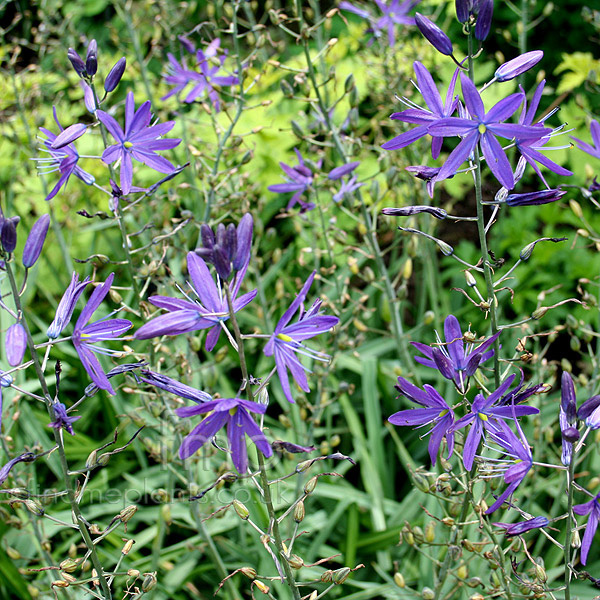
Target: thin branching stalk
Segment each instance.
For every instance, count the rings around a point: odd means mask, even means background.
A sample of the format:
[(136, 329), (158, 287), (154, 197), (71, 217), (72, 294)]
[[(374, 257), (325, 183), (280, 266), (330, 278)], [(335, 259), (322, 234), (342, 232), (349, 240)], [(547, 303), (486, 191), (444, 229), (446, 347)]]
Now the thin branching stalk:
[[(94, 543), (89, 532), (87, 522), (83, 516), (76, 498), (75, 490), (69, 474), (69, 469), (64, 447), (61, 429), (52, 428), (58, 451), (65, 486), (75, 525), (79, 530), (90, 555), (91, 561), (98, 575), (99, 584), (105, 600), (112, 600), (112, 595), (106, 577)], [(44, 397), (49, 416), (53, 420), (52, 398), (50, 394), (40, 362), (35, 349), (35, 345), (25, 317), (23, 311), (18, 293), (18, 289), (10, 261), (6, 261), (5, 266), (16, 308), (23, 317), (21, 321), (26, 333), (28, 347), (32, 357), (33, 363)]]
[[(269, 516), (271, 533), (279, 556), (279, 560), (285, 573), (286, 584), (290, 587), (294, 600), (301, 600), (301, 594), (296, 584), (293, 571), (286, 557), (287, 556), (280, 531), (272, 499), (269, 481), (263, 455), (257, 448), (257, 453), (262, 492), (263, 499)], [(254, 401), (253, 391), (249, 382), (248, 372), (243, 343), (243, 339), (236, 319), (231, 291), (229, 285), (225, 282), (225, 288), (231, 324), (237, 344), (243, 380), (243, 386), (249, 401)]]

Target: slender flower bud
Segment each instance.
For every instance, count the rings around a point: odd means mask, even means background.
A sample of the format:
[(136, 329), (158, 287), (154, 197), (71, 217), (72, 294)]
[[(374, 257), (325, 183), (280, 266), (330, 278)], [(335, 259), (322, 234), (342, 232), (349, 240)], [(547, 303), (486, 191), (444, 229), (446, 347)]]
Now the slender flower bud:
[(179, 35), (178, 38), (180, 42), (185, 49), (193, 55), (196, 51), (195, 45), (188, 38), (183, 35)]
[(86, 59), (86, 69), (87, 75), (91, 77), (95, 75), (97, 71), (97, 43), (95, 39), (92, 39), (89, 44), (88, 47)]
[(507, 196), (505, 201), (508, 206), (526, 206), (546, 204), (556, 201), (566, 194), (567, 192), (559, 189), (548, 189), (540, 191), (516, 194), (510, 194)]
[(459, 22), (464, 23), (468, 21), (471, 15), (471, 11), (473, 3), (472, 0), (455, 0), (455, 6), (456, 10), (457, 18)]
[(108, 74), (105, 79), (104, 84), (104, 88), (107, 93), (112, 92), (117, 87), (121, 80), (125, 70), (126, 66), (126, 59), (127, 58), (123, 57), (117, 61)]
[(229, 263), (236, 256), (237, 248), (237, 235), (236, 228), (231, 222), (227, 227), (226, 231), (225, 246), (225, 253)]
[(19, 221), (19, 217), (13, 217), (3, 220), (2, 227), (0, 234), (0, 241), (5, 252), (12, 253), (16, 249), (17, 237), (16, 227)]
[(26, 268), (31, 268), (39, 258), (47, 235), (50, 221), (50, 216), (47, 213), (38, 219), (32, 227), (23, 249), (22, 262)]
[(474, 35), (477, 40), (484, 41), (487, 37), (490, 31), (493, 14), (493, 0), (480, 0)]
[(77, 52), (73, 48), (69, 48), (68, 51), (67, 56), (72, 65), (74, 69), (81, 78), (86, 74), (86, 65)]
[(246, 213), (239, 222), (237, 229), (237, 251), (232, 265), (234, 270), (239, 271), (249, 261), (253, 234), (253, 218), (250, 213)]
[(410, 216), (421, 213), (428, 213), (440, 220), (447, 218), (447, 211), (440, 208), (429, 206), (409, 206), (411, 207), (395, 208), (386, 208), (382, 209), (382, 213), (389, 216)]
[(581, 405), (577, 413), (578, 418), (585, 421), (585, 424), (592, 429), (596, 429), (600, 428), (600, 395), (595, 395), (590, 398)]
[(226, 248), (221, 245), (222, 244), (217, 243), (214, 247), (213, 252), (213, 263), (217, 272), (217, 273), (222, 280), (227, 280), (231, 273), (231, 265), (228, 259), (227, 254)]
[(6, 333), (5, 342), (6, 355), (8, 363), (12, 366), (18, 366), (22, 362), (27, 345), (27, 338), (25, 330), (21, 323), (15, 323), (9, 327)]
[(30, 452), (26, 452), (17, 457), (14, 458), (0, 468), (0, 484), (4, 483), (8, 476), (11, 470), (17, 463), (22, 462), (31, 462), (35, 460), (36, 456)]
[(452, 55), (453, 51), (452, 43), (449, 37), (434, 23), (429, 19), (417, 12), (415, 16), (416, 25), (425, 38), (441, 53), (448, 56)]
[(543, 51), (539, 50), (527, 52), (503, 64), (495, 71), (495, 80), (502, 82), (510, 80), (518, 76), (527, 71), (538, 63), (543, 58)]
[(507, 538), (508, 537), (519, 535), (533, 529), (546, 527), (549, 523), (549, 521), (546, 517), (540, 516), (521, 522), (509, 524), (505, 523), (493, 523), (494, 525), (505, 529)]
[(570, 425), (574, 424), (576, 419), (576, 398), (574, 384), (571, 375), (564, 370), (561, 377), (561, 408), (564, 412), (568, 423)]

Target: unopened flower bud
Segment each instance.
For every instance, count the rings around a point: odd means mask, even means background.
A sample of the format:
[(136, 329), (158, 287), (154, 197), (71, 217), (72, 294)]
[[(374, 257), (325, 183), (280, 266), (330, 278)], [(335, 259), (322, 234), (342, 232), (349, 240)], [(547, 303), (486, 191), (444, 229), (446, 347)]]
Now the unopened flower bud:
[(9, 327), (6, 333), (5, 341), (6, 357), (9, 364), (14, 367), (20, 365), (23, 359), (27, 345), (27, 337), (25, 329), (21, 323), (15, 323)]
[(429, 19), (417, 12), (415, 16), (416, 25), (422, 34), (432, 45), (437, 50), (441, 53), (448, 56), (452, 55), (453, 51), (452, 43), (449, 37), (434, 23)]
[(89, 44), (86, 57), (86, 71), (89, 77), (93, 77), (97, 71), (97, 43), (95, 39), (92, 39)]
[(116, 88), (120, 81), (124, 73), (126, 66), (126, 58), (122, 57), (112, 68), (106, 77), (104, 84), (104, 88), (107, 93), (112, 92)]
[(12, 218), (6, 219), (2, 222), (0, 234), (0, 240), (3, 250), (7, 253), (11, 253), (15, 250), (17, 242), (17, 233), (16, 228), (19, 219)]
[(67, 56), (72, 65), (74, 69), (80, 77), (84, 76), (86, 73), (86, 67), (85, 63), (78, 54), (73, 48), (68, 48)]
[(490, 31), (494, 5), (493, 4), (493, 0), (479, 0), (479, 7), (475, 29), (474, 35), (477, 40), (484, 41), (487, 37)]
[(237, 237), (237, 250), (234, 258), (232, 264), (234, 271), (240, 271), (250, 258), (251, 247), (253, 234), (253, 218), (250, 213), (246, 213), (239, 222), (236, 233)]
[(31, 268), (39, 258), (46, 238), (50, 222), (50, 216), (46, 213), (38, 219), (32, 227), (24, 246), (22, 258), (22, 263), (24, 267)]
[(495, 79), (501, 82), (513, 79), (525, 72), (537, 64), (543, 57), (543, 52), (539, 50), (527, 52), (503, 64), (495, 71)]

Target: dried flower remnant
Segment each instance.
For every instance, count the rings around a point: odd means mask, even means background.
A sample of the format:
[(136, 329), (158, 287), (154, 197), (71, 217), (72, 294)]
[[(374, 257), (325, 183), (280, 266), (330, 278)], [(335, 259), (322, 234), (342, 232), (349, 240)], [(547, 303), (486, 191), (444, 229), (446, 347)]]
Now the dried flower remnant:
[(496, 526), (504, 529), (507, 537), (511, 537), (523, 534), (534, 529), (539, 529), (548, 526), (550, 522), (548, 518), (543, 516), (539, 516), (516, 523), (507, 523), (497, 522), (492, 524)]
[(452, 455), (454, 444), (454, 434), (451, 429), (454, 422), (454, 414), (451, 408), (440, 394), (431, 386), (426, 384), (422, 390), (402, 377), (398, 377), (398, 383), (396, 387), (400, 393), (411, 401), (422, 407), (396, 412), (388, 418), (389, 423), (399, 426), (417, 426), (434, 425), (430, 431), (430, 438), (428, 450), (432, 464), (435, 465), (442, 440), (446, 438), (448, 449), (447, 459)]
[(184, 438), (179, 450), (179, 455), (181, 459), (189, 458), (206, 443), (210, 441), (223, 426), (227, 425), (227, 436), (234, 466), (240, 474), (246, 473), (248, 466), (248, 460), (245, 436), (247, 435), (265, 457), (270, 457), (273, 452), (271, 447), (263, 433), (253, 419), (249, 413), (265, 414), (266, 405), (238, 398), (225, 398), (208, 401), (195, 406), (176, 409), (176, 414), (180, 417), (190, 417), (206, 413), (211, 413)]
[(75, 435), (73, 428), (73, 423), (81, 418), (81, 416), (70, 417), (67, 412), (66, 406), (60, 402), (55, 402), (52, 406), (55, 420), (51, 422), (48, 426), (58, 430), (63, 429), (67, 431), (71, 435)]
[(35, 461), (36, 455), (31, 452), (25, 452), (17, 457), (13, 458), (0, 468), (0, 486), (7, 479), (13, 467), (20, 462), (30, 462)]
[(191, 387), (167, 376), (147, 369), (141, 369), (137, 379), (143, 382), (173, 394), (193, 401), (199, 403), (207, 402), (213, 399), (208, 393)]
[[(321, 300), (317, 300), (308, 310), (304, 311), (301, 307), (316, 275), (314, 271), (308, 278), (297, 296), (278, 322), (272, 335), (265, 347), (264, 352), (266, 356), (274, 356), (278, 375), (281, 384), (286, 398), (289, 402), (294, 403), (289, 382), (288, 371), (301, 389), (306, 392), (310, 391), (306, 375), (307, 368), (303, 366), (297, 355), (304, 355), (316, 360), (325, 362), (329, 361), (329, 356), (320, 352), (308, 348), (303, 342), (331, 329), (340, 321), (337, 317), (320, 315)], [(290, 324), (290, 320), (300, 308), (300, 315), (295, 323)]]
[(182, 141), (177, 138), (161, 138), (173, 128), (175, 121), (170, 121), (160, 124), (149, 126), (152, 116), (150, 110), (150, 101), (146, 101), (136, 111), (133, 93), (128, 92), (125, 104), (125, 127), (124, 131), (112, 116), (101, 110), (97, 110), (97, 117), (117, 142), (105, 149), (102, 155), (102, 159), (106, 164), (110, 164), (120, 159), (120, 186), (124, 194), (128, 194), (132, 188), (133, 171), (132, 158), (161, 173), (170, 173), (175, 170), (175, 166), (165, 158), (157, 154), (157, 152), (174, 148)]

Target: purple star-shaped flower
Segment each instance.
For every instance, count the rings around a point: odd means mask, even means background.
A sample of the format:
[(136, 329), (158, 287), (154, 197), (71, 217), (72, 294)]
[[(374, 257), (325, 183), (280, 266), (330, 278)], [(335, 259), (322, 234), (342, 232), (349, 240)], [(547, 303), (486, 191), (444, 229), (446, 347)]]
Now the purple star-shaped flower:
[(249, 413), (265, 414), (267, 406), (238, 398), (225, 398), (212, 400), (193, 406), (176, 409), (176, 414), (180, 417), (189, 417), (210, 412), (208, 416), (185, 437), (179, 450), (179, 455), (181, 459), (189, 458), (207, 442), (211, 440), (223, 426), (227, 425), (227, 434), (233, 463), (240, 474), (246, 473), (248, 466), (248, 460), (245, 436), (247, 435), (265, 457), (271, 457), (272, 449), (266, 438)]
[(394, 47), (396, 38), (395, 33), (395, 29), (396, 25), (415, 25), (415, 18), (408, 16), (408, 12), (414, 8), (421, 0), (391, 0), (388, 4), (382, 0), (374, 0), (382, 15), (380, 18), (371, 14), (368, 10), (354, 6), (351, 2), (343, 1), (339, 3), (339, 8), (353, 13), (370, 22), (370, 27), (367, 31), (374, 34), (375, 37), (380, 37), (382, 32), (387, 31), (388, 41), (390, 47)]
[[(515, 404), (507, 405), (503, 397), (511, 385), (516, 375), (512, 374), (497, 389), (486, 398), (481, 394), (477, 394), (471, 406), (471, 412), (459, 419), (452, 427), (453, 432), (470, 425), (470, 429), (464, 444), (463, 455), (463, 462), (466, 469), (471, 470), (477, 449), (485, 431), (497, 434), (501, 433), (500, 419), (514, 418), (539, 413), (539, 409), (529, 406), (516, 406)], [(511, 398), (515, 395), (512, 391)]]
[[(536, 163), (540, 163), (551, 171), (562, 176), (569, 176), (574, 174), (571, 171), (564, 168), (548, 158), (540, 152), (548, 142), (552, 134), (547, 134), (537, 140), (522, 140), (517, 142), (517, 147), (522, 156), (523, 160), (530, 164), (536, 173), (547, 187), (550, 188)], [(535, 126), (543, 128), (543, 124), (554, 112), (549, 113), (536, 123), (534, 123), (535, 117), (542, 95), (546, 80), (542, 80), (538, 85), (528, 107), (525, 99), (519, 120), (519, 124), (525, 126)]]
[[(74, 175), (86, 184), (91, 185), (95, 182), (95, 178), (78, 166), (79, 156), (78, 152), (71, 143), (56, 149), (51, 146), (59, 136), (44, 128), (40, 128), (40, 131), (45, 134), (47, 139), (42, 140), (43, 145), (42, 150), (49, 153), (50, 156), (45, 158), (36, 158), (39, 168), (44, 169), (43, 173), (49, 173), (58, 170), (61, 175), (58, 181), (44, 200), (48, 201), (54, 197), (62, 187), (66, 185), (71, 175)], [(65, 131), (58, 119), (55, 106), (53, 110), (54, 119), (60, 131)]]
[(499, 432), (489, 431), (489, 438), (495, 443), (501, 447), (504, 454), (511, 458), (504, 463), (494, 462), (494, 469), (496, 474), (502, 474), (507, 487), (504, 491), (488, 509), (485, 514), (491, 514), (501, 506), (506, 499), (510, 497), (522, 482), (533, 465), (533, 460), (530, 447), (517, 421), (515, 422), (519, 432), (519, 436), (515, 435), (504, 421), (498, 421)]
[[(405, 147), (429, 133), (429, 128), (432, 123), (451, 116), (456, 110), (458, 103), (458, 97), (453, 95), (459, 70), (455, 71), (447, 91), (445, 102), (443, 102), (431, 75), (427, 69), (419, 62), (415, 60), (414, 67), (417, 78), (418, 88), (429, 110), (424, 109), (407, 100), (405, 102), (413, 107), (406, 110), (392, 114), (390, 119), (416, 124), (417, 127), (396, 137), (382, 145), (382, 149), (393, 150)], [(439, 137), (432, 138), (432, 158), (437, 159), (440, 153), (444, 137)]]
[(176, 122), (171, 121), (153, 126), (149, 126), (152, 116), (150, 110), (150, 102), (146, 101), (136, 111), (133, 93), (128, 92), (125, 104), (125, 129), (123, 130), (114, 118), (106, 112), (98, 110), (96, 116), (118, 143), (107, 147), (102, 155), (102, 159), (107, 165), (121, 159), (120, 176), (120, 187), (125, 195), (131, 191), (133, 175), (132, 158), (161, 173), (170, 173), (175, 170), (174, 165), (156, 152), (171, 149), (177, 146), (182, 140), (175, 138), (159, 138), (169, 132)]
[(312, 350), (303, 344), (304, 341), (330, 330), (340, 321), (337, 317), (320, 315), (321, 300), (317, 300), (306, 312), (302, 310), (296, 323), (289, 324), (290, 320), (302, 305), (311, 286), (316, 272), (314, 270), (307, 280), (296, 298), (285, 312), (277, 324), (273, 333), (263, 351), (267, 357), (274, 355), (279, 379), (288, 402), (294, 403), (289, 384), (288, 371), (301, 389), (306, 392), (310, 391), (306, 375), (307, 370), (300, 361), (297, 354), (307, 355), (311, 358), (325, 362), (329, 360), (328, 355)]
[(597, 529), (600, 518), (600, 492), (591, 500), (589, 502), (573, 506), (573, 512), (579, 516), (589, 515), (588, 521), (586, 526), (584, 535), (582, 540), (581, 551), (581, 564), (586, 565), (587, 560), (592, 541)]
[(474, 374), (478, 367), (494, 355), (494, 350), (488, 350), (499, 336), (499, 332), (495, 334), (477, 346), (471, 343), (465, 344), (463, 340), (463, 334), (458, 321), (454, 315), (449, 315), (445, 320), (444, 325), (445, 345), (440, 341), (433, 347), (417, 342), (410, 343), (426, 357), (415, 356), (415, 360), (421, 364), (438, 370), (445, 378), (453, 380), (460, 392), (466, 391), (467, 379)]
[[(179, 64), (172, 54), (168, 54), (171, 74), (165, 77), (165, 81), (175, 87), (164, 96), (163, 100), (182, 91), (190, 84), (194, 85), (184, 99), (184, 103), (191, 103), (201, 96), (206, 95), (212, 103), (216, 111), (220, 111), (220, 100), (215, 86), (223, 87), (239, 84), (239, 79), (235, 76), (223, 76), (217, 74), (225, 62), (227, 51), (218, 56), (218, 51), (220, 44), (220, 38), (215, 38), (204, 51), (200, 49), (195, 53), (199, 72), (188, 68), (184, 57)], [(193, 51), (194, 47), (187, 39), (185, 43), (181, 42), (185, 48)], [(218, 64), (211, 65), (211, 59), (215, 59)]]
[(123, 334), (132, 327), (132, 323), (125, 319), (110, 319), (106, 317), (92, 323), (88, 322), (109, 291), (115, 275), (111, 273), (104, 283), (95, 288), (86, 305), (82, 311), (76, 323), (72, 337), (73, 344), (85, 369), (92, 380), (98, 386), (114, 396), (115, 392), (94, 353), (109, 354), (121, 354), (121, 352), (95, 346), (96, 343), (117, 338)]
[(306, 165), (302, 156), (297, 148), (293, 148), (298, 160), (298, 165), (292, 167), (282, 162), (279, 163), (284, 172), (287, 176), (287, 182), (282, 184), (275, 184), (268, 187), (268, 190), (277, 193), (284, 193), (295, 192), (286, 207), (289, 211), (296, 203), (300, 203), (302, 212), (314, 209), (315, 204), (311, 202), (308, 203), (302, 200), (302, 195), (311, 187), (314, 177), (313, 173), (310, 168)]
[(423, 407), (400, 411), (387, 418), (389, 422), (398, 426), (422, 426), (434, 424), (430, 431), (431, 435), (428, 448), (431, 462), (435, 465), (442, 440), (446, 437), (448, 448), (448, 459), (452, 455), (454, 444), (454, 434), (451, 430), (454, 420), (454, 414), (451, 408), (440, 394), (431, 386), (426, 384), (422, 390), (402, 377), (398, 377), (398, 383), (396, 387), (405, 397)]
[(462, 164), (471, 154), (479, 142), (484, 157), (491, 171), (501, 184), (508, 189), (514, 188), (514, 176), (508, 158), (495, 136), (511, 139), (515, 137), (517, 142), (524, 140), (537, 140), (550, 133), (549, 129), (503, 122), (515, 113), (523, 101), (523, 93), (515, 93), (500, 101), (486, 113), (481, 97), (474, 84), (465, 74), (461, 72), (461, 82), (464, 99), (470, 118), (447, 117), (431, 124), (428, 132), (432, 135), (445, 137), (458, 135), (463, 138), (456, 148), (452, 151), (438, 174), (437, 179), (442, 180), (454, 175)]
[(596, 158), (600, 158), (600, 125), (597, 120), (592, 120), (590, 127), (590, 130), (593, 142), (593, 145), (592, 145), (572, 136), (570, 137), (575, 141), (578, 148)]
[[(170, 312), (153, 319), (137, 330), (134, 336), (137, 339), (147, 339), (163, 335), (175, 335), (203, 329), (210, 329), (206, 338), (206, 350), (211, 351), (218, 341), (221, 330), (221, 323), (229, 319), (229, 311), (221, 280), (218, 275), (216, 284), (204, 260), (192, 251), (187, 254), (187, 264), (192, 283), (188, 285), (193, 296), (186, 295), (186, 300), (162, 296), (153, 296), (148, 299), (153, 304)], [(231, 291), (234, 311), (238, 312), (255, 298), (257, 289), (236, 298), (248, 266), (247, 261), (242, 269), (237, 271), (232, 283)]]

